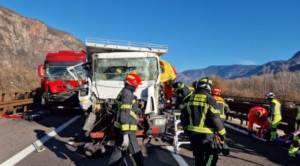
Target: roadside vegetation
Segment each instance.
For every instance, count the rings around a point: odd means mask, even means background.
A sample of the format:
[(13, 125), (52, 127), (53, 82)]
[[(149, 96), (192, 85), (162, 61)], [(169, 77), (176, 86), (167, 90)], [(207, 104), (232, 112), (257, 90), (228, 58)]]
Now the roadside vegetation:
[(266, 93), (271, 92), (275, 93), (276, 97), (280, 100), (300, 102), (300, 70), (295, 72), (281, 72), (274, 74), (266, 74), (258, 76), (257, 75), (244, 78), (240, 78), (232, 80), (226, 80), (216, 76), (210, 76), (214, 83), (214, 86), (222, 89), (223, 95), (230, 96), (246, 97), (255, 98), (264, 98)]
[(38, 88), (40, 85), (40, 80), (38, 76), (37, 69), (37, 67), (34, 67), (29, 64), (25, 65), (19, 61), (13, 61), (13, 62), (7, 65), (1, 69), (0, 76), (0, 92), (14, 92), (29, 91)]
[[(275, 93), (278, 99), (288, 101), (293, 101), (300, 102), (300, 70), (295, 72), (281, 72), (274, 74), (255, 75), (245, 78), (240, 78), (232, 80), (224, 79), (214, 75), (208, 76), (214, 81), (214, 86), (222, 89), (222, 94), (226, 96), (248, 97), (253, 98), (264, 98), (265, 93), (271, 92)], [(24, 91), (28, 91), (36, 89), (40, 87), (40, 79), (37, 72), (37, 67), (34, 67), (29, 64), (26, 66), (22, 63), (18, 61), (13, 61), (12, 63), (3, 67), (0, 73), (0, 91), (5, 92)]]

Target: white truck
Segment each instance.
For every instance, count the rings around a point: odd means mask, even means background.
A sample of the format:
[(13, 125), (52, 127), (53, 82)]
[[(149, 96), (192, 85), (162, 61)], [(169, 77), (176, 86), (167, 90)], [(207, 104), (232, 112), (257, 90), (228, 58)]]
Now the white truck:
[[(167, 52), (167, 46), (143, 43), (138, 43), (123, 41), (104, 40), (100, 39), (88, 38), (86, 41), (86, 49), (90, 63), (92, 61), (91, 78), (91, 85), (89, 85), (90, 90), (87, 96), (79, 96), (83, 109), (87, 109), (91, 104), (94, 112), (103, 109), (102, 103), (110, 99), (116, 99), (118, 94), (124, 86), (125, 76), (132, 71), (137, 71), (142, 80), (142, 84), (137, 89), (135, 93), (138, 99), (144, 107), (143, 109), (145, 114), (153, 113), (158, 114), (158, 103), (160, 76), (160, 68), (159, 61), (160, 57)], [(90, 99), (92, 100), (85, 100)]]
[[(93, 139), (103, 139), (112, 134), (110, 125), (113, 120), (114, 108), (114, 101), (124, 85), (125, 76), (132, 71), (136, 71), (142, 79), (142, 83), (136, 90), (134, 94), (137, 96), (139, 106), (145, 115), (147, 115), (148, 124), (142, 126), (146, 129), (153, 129), (154, 133), (157, 134), (164, 132), (166, 121), (166, 116), (160, 113), (163, 108), (163, 103), (158, 102), (162, 92), (160, 84), (160, 77), (162, 72), (160, 66), (160, 57), (167, 52), (167, 46), (161, 45), (123, 41), (97, 39), (93, 38), (88, 38), (86, 41), (86, 51), (88, 55), (90, 77), (89, 77), (86, 85), (83, 85), (84, 88), (79, 92), (79, 98), (80, 104), (83, 110), (88, 110), (89, 114), (83, 128), (86, 132), (86, 136), (89, 136)], [(87, 155), (91, 155), (96, 151), (94, 144), (86, 144), (85, 148)], [(76, 77), (76, 66), (67, 69)], [(138, 135), (146, 134), (141, 132)]]

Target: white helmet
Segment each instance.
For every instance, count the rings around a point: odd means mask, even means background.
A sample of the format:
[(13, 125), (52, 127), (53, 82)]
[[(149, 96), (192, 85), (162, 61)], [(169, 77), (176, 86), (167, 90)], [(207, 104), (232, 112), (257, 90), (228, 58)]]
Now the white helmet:
[(275, 97), (275, 94), (271, 92), (270, 91), (267, 95), (266, 93), (266, 98), (269, 99), (271, 99)]

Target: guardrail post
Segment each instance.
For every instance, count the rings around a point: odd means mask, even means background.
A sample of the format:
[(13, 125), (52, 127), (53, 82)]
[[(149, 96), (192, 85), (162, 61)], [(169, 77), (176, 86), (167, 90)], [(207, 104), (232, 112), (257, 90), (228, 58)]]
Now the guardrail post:
[(20, 93), (16, 92), (14, 93), (15, 97), (14, 95), (14, 101), (18, 100), (18, 94)]
[(28, 99), (30, 92), (25, 92), (24, 96), (26, 100), (27, 99)]
[(27, 105), (23, 106), (23, 110), (26, 114), (27, 110)]
[(26, 91), (28, 92), (9, 92), (11, 93), (0, 92), (0, 113), (3, 114), (11, 113), (15, 114), (19, 112), (20, 111), (27, 112), (30, 104), (31, 106), (33, 103), (33, 98), (32, 96), (33, 92), (30, 92)]
[(17, 107), (15, 106), (11, 109), (13, 110), (13, 114), (16, 114), (17, 112)]
[(4, 102), (5, 100), (5, 93), (2, 93), (1, 96), (1, 102)]

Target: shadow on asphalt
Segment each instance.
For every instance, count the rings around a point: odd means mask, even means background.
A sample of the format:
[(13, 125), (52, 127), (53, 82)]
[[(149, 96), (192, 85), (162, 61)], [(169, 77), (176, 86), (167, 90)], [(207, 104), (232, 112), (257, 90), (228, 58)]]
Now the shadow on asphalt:
[[(247, 135), (245, 135), (235, 131), (231, 131), (233, 132), (228, 132), (228, 146), (230, 147), (231, 151), (231, 152), (242, 153), (250, 154), (263, 157), (268, 159), (270, 161), (279, 165), (293, 166), (295, 165), (299, 166), (300, 160), (300, 156), (297, 156), (296, 160), (292, 162), (288, 161), (288, 150), (281, 147), (280, 146), (264, 142), (251, 137)], [(230, 157), (252, 163), (256, 165), (262, 165), (255, 161), (251, 160), (251, 158), (247, 159), (243, 158), (239, 158), (232, 156), (228, 156)], [(230, 125), (231, 125), (238, 128), (242, 128), (241, 126), (234, 124), (230, 123)], [(232, 129), (228, 129), (226, 130), (230, 130)]]
[[(83, 149), (83, 145), (85, 141), (84, 132), (81, 130), (84, 122), (84, 118), (83, 116), (72, 125), (72, 130), (67, 130), (66, 128), (63, 132), (57, 133), (61, 138), (66, 139), (74, 143), (74, 145), (71, 145), (64, 141), (53, 138), (51, 140), (44, 144), (48, 149), (55, 153), (58, 158), (71, 160), (75, 165), (102, 165), (107, 162), (110, 155), (110, 152), (101, 155), (97, 155), (92, 158), (84, 155)], [(294, 162), (289, 162), (288, 159), (287, 150), (275, 145), (268, 144), (264, 142), (255, 139), (243, 134), (241, 134), (235, 131), (231, 131), (233, 132), (228, 132), (228, 145), (232, 152), (249, 154), (262, 157), (278, 165), (295, 166), (299, 166), (300, 160), (299, 155)], [(166, 166), (173, 166), (176, 162), (169, 151), (161, 147), (161, 145), (152, 145), (147, 148), (149, 156), (144, 157), (144, 161), (145, 165)], [(40, 124), (47, 127), (57, 127), (78, 114), (78, 113), (69, 112), (65, 111), (56, 111), (44, 115), (40, 118), (36, 119), (35, 121)], [(237, 160), (241, 160), (246, 162), (244, 163), (251, 163), (254, 165), (265, 165), (259, 162), (246, 157), (236, 157), (231, 155), (227, 157)], [(39, 139), (48, 134), (44, 132), (46, 131), (39, 130), (35, 130), (36, 135), (38, 139)], [(193, 158), (185, 156), (181, 156), (189, 165), (193, 165)], [(244, 129), (243, 127), (230, 123), (232, 125), (239, 128)]]

